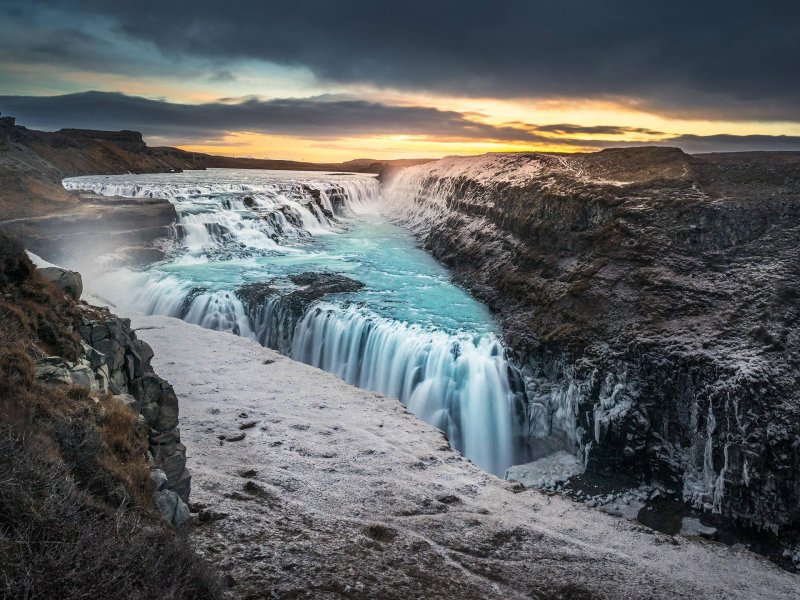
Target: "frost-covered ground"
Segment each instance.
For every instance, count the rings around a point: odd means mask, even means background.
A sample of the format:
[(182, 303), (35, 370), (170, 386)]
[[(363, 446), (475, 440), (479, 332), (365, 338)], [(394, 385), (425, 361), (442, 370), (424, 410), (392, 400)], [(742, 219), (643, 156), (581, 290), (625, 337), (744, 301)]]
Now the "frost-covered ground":
[(661, 534), (561, 498), (523, 490), (485, 473), (450, 450), (441, 433), (415, 418), (398, 401), (349, 386), (330, 374), (293, 361), (250, 340), (208, 330), (166, 317), (133, 317), (133, 325), (155, 351), (154, 367), (174, 385), (180, 399), (182, 437), (194, 476), (191, 501), (206, 506), (193, 535), (200, 548), (230, 579), (235, 597), (478, 598), (797, 598), (800, 579), (743, 550)]

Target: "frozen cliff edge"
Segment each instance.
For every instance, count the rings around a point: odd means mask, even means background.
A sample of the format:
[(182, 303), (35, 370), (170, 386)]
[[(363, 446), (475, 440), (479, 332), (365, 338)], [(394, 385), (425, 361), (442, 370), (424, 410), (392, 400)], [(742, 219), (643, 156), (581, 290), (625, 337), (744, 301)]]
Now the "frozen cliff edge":
[(504, 154), (450, 158), (404, 170), (383, 181), (387, 210), (416, 233), (424, 246), (453, 270), (455, 277), (498, 313), (508, 342), (525, 366), (531, 443), (536, 456), (563, 447), (583, 459), (589, 472), (657, 479), (681, 486), (686, 502), (745, 527), (777, 533), (797, 532), (800, 515), (800, 382), (798, 378), (800, 292), (800, 154), (768, 153), (690, 156), (671, 148), (614, 149), (584, 155)]

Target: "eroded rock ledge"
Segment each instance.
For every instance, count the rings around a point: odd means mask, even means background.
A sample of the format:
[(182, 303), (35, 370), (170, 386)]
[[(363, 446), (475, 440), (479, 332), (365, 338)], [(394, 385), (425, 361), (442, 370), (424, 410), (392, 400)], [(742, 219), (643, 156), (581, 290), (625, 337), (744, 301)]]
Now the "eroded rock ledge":
[(671, 148), (614, 149), (587, 155), (518, 154), (446, 159), (405, 170), (385, 186), (386, 201), (399, 220), (414, 230), (425, 247), (452, 269), (457, 280), (494, 308), (527, 376), (529, 435), (533, 446), (560, 441), (584, 460), (589, 471), (674, 482), (689, 503), (746, 527), (784, 533), (798, 531), (800, 483), (800, 334), (796, 325), (800, 310), (800, 155), (784, 153), (690, 156)]
[(356, 292), (364, 287), (363, 283), (343, 275), (335, 273), (317, 272), (306, 272), (289, 276), (288, 281), (276, 279), (243, 285), (234, 292), (243, 303), (256, 332), (259, 343), (270, 348), (278, 350), (285, 354), (290, 352), (296, 326), (313, 303), (328, 296)]

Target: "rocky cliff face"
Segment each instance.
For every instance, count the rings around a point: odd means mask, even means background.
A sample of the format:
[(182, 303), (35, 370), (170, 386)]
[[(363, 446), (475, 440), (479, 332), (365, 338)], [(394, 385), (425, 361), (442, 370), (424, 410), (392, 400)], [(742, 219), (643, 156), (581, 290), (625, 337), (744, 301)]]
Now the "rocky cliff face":
[[(147, 429), (151, 477), (156, 485), (156, 504), (166, 519), (176, 525), (183, 525), (189, 520), (188, 501), (192, 476), (186, 467), (186, 447), (181, 443), (178, 422), (178, 401), (172, 386), (156, 374), (151, 365), (153, 352), (149, 345), (138, 338), (130, 326), (130, 320), (117, 317), (105, 309), (78, 302), (80, 294), (80, 275), (49, 264), (34, 256), (41, 266), (36, 268), (18, 243), (0, 233), (0, 256), (3, 260), (3, 271), (14, 275), (0, 283), (0, 292), (6, 307), (4, 317), (30, 323), (24, 314), (26, 310), (35, 314), (42, 312), (44, 303), (33, 303), (22, 294), (25, 287), (50, 281), (56, 288), (47, 292), (61, 304), (51, 308), (60, 314), (58, 322), (48, 321), (38, 333), (40, 343), (47, 343), (50, 338), (61, 341), (36, 350), (39, 355), (33, 365), (35, 379), (42, 383), (76, 385), (98, 398), (108, 395), (129, 407)], [(9, 333), (3, 329), (4, 340), (17, 333)]]
[(188, 502), (192, 475), (186, 467), (186, 447), (181, 443), (178, 416), (178, 401), (172, 386), (156, 374), (150, 364), (154, 353), (148, 344), (138, 339), (130, 327), (130, 320), (117, 317), (107, 311), (91, 307), (84, 310), (78, 331), (82, 340), (82, 354), (76, 365), (53, 365), (52, 357), (47, 359), (46, 369), (67, 367), (70, 379), (93, 390), (110, 392), (131, 408), (149, 428), (149, 461), (153, 470), (152, 477), (156, 484), (156, 503), (166, 519), (178, 525), (184, 524), (189, 519)]
[(793, 154), (710, 155), (693, 157), (671, 148), (613, 149), (586, 155), (517, 154), (448, 159), (404, 170), (384, 185), (387, 204), (397, 218), (414, 230), (426, 248), (453, 269), (456, 278), (495, 310), (527, 379), (530, 444), (535, 448), (566, 447), (581, 457), (590, 472), (624, 474), (678, 483), (687, 502), (747, 527), (775, 532), (797, 530), (800, 520), (796, 499), (800, 493), (800, 333), (796, 325), (800, 304), (800, 156)]

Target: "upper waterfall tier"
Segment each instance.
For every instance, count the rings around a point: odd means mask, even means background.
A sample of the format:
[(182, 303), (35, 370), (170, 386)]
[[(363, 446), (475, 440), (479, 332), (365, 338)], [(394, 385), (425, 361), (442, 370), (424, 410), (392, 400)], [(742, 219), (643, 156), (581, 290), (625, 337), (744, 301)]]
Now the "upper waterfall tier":
[[(188, 200), (195, 197), (225, 194), (245, 194), (262, 193), (273, 197), (284, 196), (291, 198), (299, 195), (311, 197), (313, 190), (322, 192), (329, 209), (335, 210), (338, 202), (350, 209), (375, 200), (379, 191), (377, 179), (373, 176), (356, 174), (283, 171), (271, 171), (240, 169), (209, 169), (201, 171), (186, 171), (182, 173), (138, 174), (106, 176), (85, 176), (63, 179), (63, 186), (69, 190), (87, 191), (106, 196), (150, 198), (163, 198), (171, 200)], [(330, 194), (340, 194), (340, 198), (330, 199)]]
[(64, 179), (63, 184), (67, 190), (90, 192), (108, 197), (151, 198), (168, 199), (175, 207), (179, 218), (173, 235), (179, 239), (192, 256), (207, 256), (221, 252), (238, 254), (279, 250), (287, 240), (325, 234), (340, 226), (339, 218), (353, 216), (378, 199), (378, 183), (375, 177), (362, 175), (317, 173), (301, 178), (295, 172), (210, 169), (174, 174), (155, 174), (108, 176), (87, 176)]

